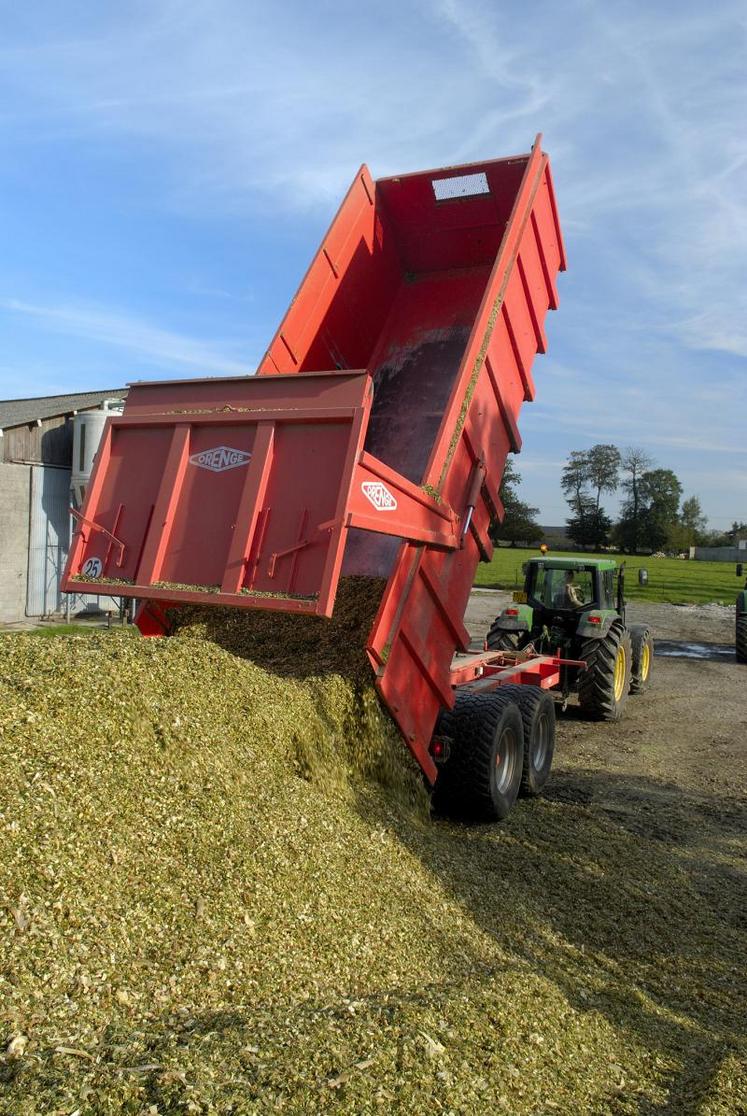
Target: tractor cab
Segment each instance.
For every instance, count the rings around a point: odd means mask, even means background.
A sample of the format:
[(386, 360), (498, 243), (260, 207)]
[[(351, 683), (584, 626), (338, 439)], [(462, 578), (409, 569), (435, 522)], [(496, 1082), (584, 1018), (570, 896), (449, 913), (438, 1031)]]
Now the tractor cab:
[(611, 610), (616, 609), (615, 592), (615, 562), (605, 560), (587, 561), (564, 558), (531, 559), (526, 565), (524, 590), (520, 597), (534, 609), (554, 614), (561, 612), (572, 614), (588, 609)]
[(614, 620), (624, 620), (623, 571), (621, 566), (616, 579), (617, 563), (610, 559), (592, 559), (545, 556), (529, 560), (524, 566), (525, 578), (523, 590), (514, 594), (514, 602), (497, 617), (488, 634), (487, 644), (490, 649), (518, 649), (539, 637), (568, 649), (574, 640), (588, 636), (605, 635)]
[(531, 610), (531, 622), (527, 611), (528, 628), (534, 634), (546, 629), (553, 634), (553, 638), (565, 644), (579, 634), (584, 634), (590, 623), (599, 626), (602, 619), (609, 622), (619, 614), (618, 603), (615, 598), (615, 579), (616, 563), (611, 560), (600, 560), (544, 557), (530, 560), (526, 565), (524, 591), (516, 595), (527, 610)]

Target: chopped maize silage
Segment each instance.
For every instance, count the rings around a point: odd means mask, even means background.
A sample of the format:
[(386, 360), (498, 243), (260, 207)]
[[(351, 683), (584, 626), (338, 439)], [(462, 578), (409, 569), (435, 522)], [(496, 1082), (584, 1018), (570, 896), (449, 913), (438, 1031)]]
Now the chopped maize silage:
[(175, 633), (211, 640), (238, 656), (252, 661), (278, 674), (299, 678), (315, 677), (337, 674), (369, 687), (374, 679), (365, 652), (365, 644), (373, 623), (386, 583), (383, 578), (347, 577), (340, 580), (332, 618), (326, 619), (306, 614), (238, 608), (199, 608), (187, 607), (173, 610), (170, 615)]
[[(281, 655), (274, 673), (232, 652), (226, 626), (210, 634), (213, 619), (193, 616), (183, 635), (167, 640), (139, 640), (123, 633), (42, 641), (26, 635), (0, 636), (0, 1044), (0, 1111), (11, 1113), (362, 1112), (543, 1113), (740, 1112), (747, 1103), (740, 1034), (744, 945), (729, 924), (727, 896), (719, 913), (706, 904), (666, 847), (626, 832), (583, 808), (556, 801), (525, 802), (502, 827), (464, 828), (425, 820), (405, 752), (364, 683), (360, 644), (340, 660), (297, 656), (292, 678)], [(248, 651), (249, 636), (236, 620), (234, 650)]]

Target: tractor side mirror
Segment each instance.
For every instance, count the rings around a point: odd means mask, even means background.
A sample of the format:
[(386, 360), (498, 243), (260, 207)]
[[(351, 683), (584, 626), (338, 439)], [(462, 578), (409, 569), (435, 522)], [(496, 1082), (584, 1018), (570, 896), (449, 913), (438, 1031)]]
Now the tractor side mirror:
[(644, 586), (648, 585), (648, 573), (647, 569), (643, 567), (638, 569), (638, 581), (639, 585)]

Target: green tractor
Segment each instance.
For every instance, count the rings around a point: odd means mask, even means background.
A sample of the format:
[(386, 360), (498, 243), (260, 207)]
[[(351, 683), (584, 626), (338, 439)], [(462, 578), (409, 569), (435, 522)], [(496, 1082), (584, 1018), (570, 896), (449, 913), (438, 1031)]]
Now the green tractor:
[(563, 658), (585, 663), (585, 667), (568, 666), (564, 667), (560, 690), (564, 704), (572, 693), (577, 693), (581, 709), (591, 719), (614, 722), (621, 718), (629, 695), (642, 693), (650, 683), (653, 665), (653, 641), (647, 625), (625, 625), (624, 567), (609, 559), (533, 558), (525, 564), (525, 583), (523, 591), (514, 594), (514, 602), (497, 617), (487, 635), (487, 645), (490, 650), (523, 651), (532, 647), (536, 652), (549, 654), (559, 651)]
[[(736, 659), (738, 663), (747, 664), (747, 581), (746, 579), (744, 589), (738, 594), (736, 602), (736, 622), (735, 641)], [(743, 573), (743, 566), (741, 562), (737, 567), (737, 576), (741, 577)]]

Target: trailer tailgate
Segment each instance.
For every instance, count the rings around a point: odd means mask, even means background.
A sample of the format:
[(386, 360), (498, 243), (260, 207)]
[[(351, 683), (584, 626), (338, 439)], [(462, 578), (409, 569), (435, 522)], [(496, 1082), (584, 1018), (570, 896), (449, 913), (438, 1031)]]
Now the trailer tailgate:
[(87, 581), (96, 592), (184, 603), (228, 604), (331, 615), (345, 542), (345, 512), (365, 433), (372, 395), (370, 376), (359, 371), (293, 376), (235, 378), (133, 385), (123, 416), (109, 419), (99, 452), (62, 583), (64, 591), (78, 590)]

